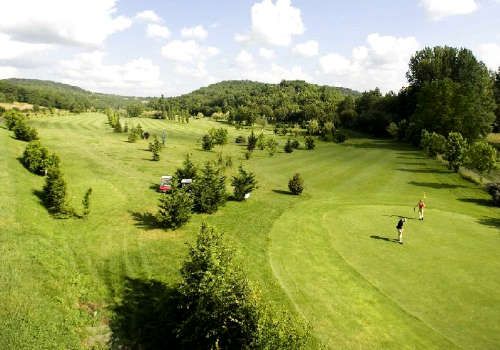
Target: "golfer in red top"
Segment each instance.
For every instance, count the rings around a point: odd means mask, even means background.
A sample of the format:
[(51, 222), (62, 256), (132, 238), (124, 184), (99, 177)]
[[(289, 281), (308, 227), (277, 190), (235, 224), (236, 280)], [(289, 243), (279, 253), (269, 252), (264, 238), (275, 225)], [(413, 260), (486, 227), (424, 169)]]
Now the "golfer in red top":
[(418, 207), (419, 219), (420, 220), (424, 220), (424, 208), (426, 207), (424, 201), (421, 199), (417, 204), (415, 208)]

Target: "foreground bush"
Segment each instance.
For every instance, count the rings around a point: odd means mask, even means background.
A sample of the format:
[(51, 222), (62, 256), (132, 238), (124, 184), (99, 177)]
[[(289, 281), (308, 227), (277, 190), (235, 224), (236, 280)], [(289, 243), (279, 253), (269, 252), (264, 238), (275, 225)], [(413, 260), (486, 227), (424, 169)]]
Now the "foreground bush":
[(45, 175), (47, 169), (51, 166), (59, 166), (59, 158), (54, 154), (50, 155), (48, 149), (42, 146), (39, 141), (30, 141), (26, 147), (21, 159), (24, 166), (31, 172), (40, 175)]
[(344, 143), (347, 139), (347, 135), (339, 131), (336, 131), (333, 137), (334, 142), (337, 143)]
[(297, 173), (289, 180), (288, 187), (289, 189), (292, 194), (298, 195), (302, 193), (304, 187), (303, 186), (303, 180), (299, 173)]
[(69, 212), (69, 208), (67, 202), (66, 183), (63, 177), (63, 175), (59, 167), (53, 166), (47, 170), (46, 184), (43, 189), (44, 193), (44, 203), (49, 211), (54, 214), (66, 214)]
[(3, 117), (5, 121), (6, 127), (7, 125), (8, 130), (13, 130), (16, 125), (19, 121), (23, 122), (26, 118), (23, 114), (13, 109), (10, 110), (3, 113)]
[(20, 120), (18, 120), (15, 125), (13, 129), (14, 134), (16, 139), (29, 142), (30, 141), (37, 140), (38, 138), (38, 133), (36, 129), (27, 125), (24, 121)]
[(490, 172), (496, 167), (497, 152), (495, 148), (485, 141), (479, 141), (472, 144), (468, 149), (466, 155), (466, 166), (471, 169), (475, 170), (479, 173), (481, 177)]
[(257, 293), (250, 285), (239, 264), (235, 261), (233, 250), (225, 244), (223, 235), (203, 224), (196, 241), (189, 249), (188, 255), (181, 267), (181, 284), (170, 287), (158, 281), (148, 280), (128, 279), (120, 303), (114, 307), (114, 313), (110, 325), (112, 332), (112, 348), (135, 349), (301, 349), (305, 347), (310, 335), (309, 329), (285, 313), (273, 310), (256, 297)]
[(214, 144), (214, 142), (212, 138), (209, 134), (204, 134), (201, 140), (201, 145), (203, 150), (208, 151), (209, 151), (213, 148)]
[(242, 166), (240, 166), (238, 175), (232, 177), (231, 185), (234, 187), (234, 199), (238, 201), (244, 200), (245, 195), (253, 191), (256, 187), (257, 183), (255, 179), (255, 175), (251, 172), (244, 170)]
[(198, 170), (194, 163), (191, 160), (189, 154), (186, 154), (186, 157), (183, 163), (183, 164), (182, 168), (178, 168), (175, 173), (175, 177), (179, 182), (183, 179), (191, 179), (195, 180), (197, 176)]
[(191, 195), (183, 189), (178, 188), (174, 188), (170, 193), (161, 195), (159, 202), (159, 207), (156, 219), (157, 224), (161, 227), (171, 229), (176, 229), (188, 222), (191, 216), (193, 205), (193, 200)]
[(492, 199), (493, 202), (495, 206), (500, 206), (500, 183), (489, 183), (486, 187), (488, 193), (491, 195)]
[(292, 153), (294, 149), (292, 142), (290, 139), (288, 139), (284, 147), (284, 151), (287, 153)]
[(311, 136), (306, 136), (305, 139), (305, 144), (307, 149), (309, 150), (313, 150), (315, 147), (315, 142), (313, 137)]

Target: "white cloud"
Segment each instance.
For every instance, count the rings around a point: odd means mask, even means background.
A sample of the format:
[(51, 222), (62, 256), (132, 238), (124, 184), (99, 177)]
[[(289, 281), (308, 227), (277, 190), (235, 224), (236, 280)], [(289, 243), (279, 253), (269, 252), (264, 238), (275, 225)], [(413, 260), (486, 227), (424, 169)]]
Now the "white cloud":
[(174, 40), (169, 42), (161, 48), (161, 52), (162, 56), (170, 60), (179, 62), (192, 63), (203, 61), (207, 59), (217, 55), (220, 51), (216, 47), (208, 46), (203, 46), (199, 45), (196, 41), (192, 40), (188, 40), (184, 41), (180, 40)]
[(251, 36), (247, 34), (243, 34), (237, 33), (234, 36), (234, 40), (238, 43), (246, 43), (250, 41), (251, 41)]
[(313, 40), (310, 40), (303, 43), (296, 44), (292, 51), (296, 54), (306, 57), (313, 57), (319, 54), (319, 45), (317, 41)]
[(260, 48), (259, 51), (259, 56), (266, 59), (272, 59), (275, 57), (275, 53), (273, 50), (265, 48)]
[(146, 32), (148, 37), (166, 39), (170, 37), (170, 31), (168, 27), (156, 24), (149, 24), (148, 23)]
[(42, 44), (35, 44), (27, 43), (16, 41), (11, 39), (8, 35), (0, 33), (0, 60), (9, 61), (19, 59), (23, 59), (28, 58), (34, 55), (38, 55), (52, 48), (52, 45)]
[(135, 18), (143, 21), (148, 22), (158, 23), (162, 22), (162, 21), (161, 17), (156, 14), (153, 10), (145, 10), (136, 14)]
[(272, 63), (270, 69), (267, 69), (261, 67), (244, 70), (240, 71), (240, 78), (245, 79), (269, 83), (278, 83), (282, 80), (302, 80), (311, 81), (311, 76), (303, 71), (302, 67), (298, 66), (294, 66), (289, 69), (285, 67)]
[(241, 66), (244, 67), (248, 68), (249, 66), (253, 66), (254, 62), (254, 59), (252, 54), (245, 50), (241, 50), (238, 54), (235, 59), (236, 63)]
[(2, 6), (0, 13), (0, 31), (8, 35), (14, 40), (32, 43), (57, 44), (79, 46), (100, 46), (112, 34), (128, 28), (132, 22), (129, 18), (116, 15), (116, 0), (96, 0), (76, 1), (58, 0), (44, 1), (16, 0)]
[(420, 4), (422, 5), (427, 13), (432, 20), (440, 20), (446, 17), (458, 15), (462, 15), (469, 14), (476, 11), (479, 6), (476, 0), (421, 0)]
[(477, 50), (478, 55), (481, 60), (486, 64), (489, 69), (496, 71), (500, 66), (500, 45), (493, 43), (480, 44)]
[(158, 66), (152, 63), (150, 59), (140, 57), (129, 61), (123, 64), (108, 64), (104, 63), (105, 53), (101, 51), (94, 51), (75, 55), (74, 58), (67, 60), (61, 60), (58, 65), (58, 74), (63, 82), (73, 84), (94, 91), (131, 94), (142, 96), (155, 94), (156, 96), (163, 84), (160, 80), (160, 70)]
[(305, 29), (302, 21), (300, 9), (292, 6), (290, 0), (277, 0), (275, 4), (272, 0), (262, 0), (262, 2), (254, 4), (251, 9), (252, 33), (252, 37), (256, 40), (272, 45), (281, 46), (287, 46), (291, 44), (292, 36), (303, 34)]
[(15, 67), (5, 66), (0, 66), (0, 79), (6, 79), (10, 78), (19, 77), (19, 75), (18, 71)]
[(319, 62), (322, 73), (327, 75), (328, 83), (334, 84), (361, 90), (371, 89), (377, 87), (384, 91), (393, 90), (397, 90), (406, 84), (405, 76), (410, 58), (420, 46), (414, 37), (405, 37), (401, 38), (390, 36), (382, 36), (377, 33), (374, 33), (367, 36), (367, 45), (363, 46), (355, 47), (352, 51), (351, 57), (345, 57), (337, 53), (330, 53), (320, 57)]
[(181, 32), (181, 36), (184, 38), (202, 40), (206, 39), (208, 35), (208, 33), (202, 25), (198, 25), (194, 27), (186, 27), (182, 28)]
[(202, 61), (199, 62), (198, 61), (195, 65), (189, 66), (185, 66), (178, 64), (175, 68), (175, 72), (182, 75), (191, 77), (196, 79), (200, 79), (205, 78), (209, 75), (207, 70), (206, 67), (206, 63)]

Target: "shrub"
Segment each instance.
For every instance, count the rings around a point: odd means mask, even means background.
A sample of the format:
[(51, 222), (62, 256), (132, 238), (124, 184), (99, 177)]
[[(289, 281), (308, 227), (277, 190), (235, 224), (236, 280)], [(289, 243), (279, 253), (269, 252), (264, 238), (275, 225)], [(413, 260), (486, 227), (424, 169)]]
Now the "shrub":
[(299, 141), (294, 139), (295, 140), (292, 140), (291, 144), (292, 148), (297, 149), (301, 146), (300, 145)]
[(139, 117), (142, 113), (144, 109), (144, 108), (143, 104), (139, 102), (128, 105), (126, 108), (127, 113), (129, 117)]
[(13, 130), (17, 123), (17, 122), (21, 121), (22, 123), (26, 119), (24, 115), (17, 111), (13, 109), (10, 110), (5, 112), (4, 111), (3, 117), (7, 126), (8, 130)]
[(178, 168), (175, 173), (175, 177), (176, 177), (179, 182), (183, 179), (196, 179), (197, 177), (198, 170), (194, 163), (191, 161), (190, 156), (189, 154), (186, 154), (186, 157), (183, 163), (183, 164), (182, 168)]
[(334, 133), (333, 139), (335, 143), (344, 143), (347, 139), (347, 135), (345, 133), (338, 131)]
[(87, 218), (90, 213), (90, 203), (91, 205), (90, 199), (92, 192), (92, 188), (89, 188), (86, 192), (82, 200), (82, 205), (83, 209), (82, 216), (83, 218)]
[(443, 136), (434, 132), (430, 133), (424, 129), (421, 133), (421, 146), (427, 155), (431, 157), (435, 157), (439, 154), (445, 153), (446, 147), (446, 138)]
[(311, 136), (306, 136), (305, 139), (305, 144), (307, 149), (309, 150), (313, 150), (315, 147), (315, 142), (313, 137)]
[(284, 147), (284, 151), (287, 153), (292, 153), (294, 149), (292, 143), (290, 139), (288, 139)]
[(225, 163), (225, 167), (232, 168), (233, 164), (233, 161), (231, 156), (229, 154), (227, 157), (226, 155)]
[(163, 228), (176, 229), (188, 222), (191, 216), (193, 205), (193, 198), (186, 190), (179, 188), (174, 188), (170, 193), (161, 195), (159, 202), (159, 207), (158, 212), (156, 215), (156, 221), (159, 226)]
[(273, 138), (269, 138), (266, 143), (266, 148), (267, 150), (269, 155), (272, 156), (277, 152), (278, 146), (278, 142)]
[(265, 135), (262, 133), (260, 133), (257, 138), (257, 144), (256, 142), (257, 147), (261, 150), (264, 150), (266, 145)]
[(69, 209), (67, 205), (66, 192), (66, 183), (64, 180), (63, 175), (59, 167), (51, 166), (47, 172), (46, 183), (43, 189), (44, 193), (44, 202), (47, 208), (51, 213), (58, 214), (64, 214), (68, 213)]
[(489, 183), (486, 187), (488, 193), (492, 196), (492, 200), (495, 206), (500, 206), (500, 183)]
[(463, 138), (461, 134), (457, 132), (450, 132), (447, 140), (445, 150), (445, 154), (444, 158), (448, 161), (448, 167), (456, 173), (465, 160), (465, 157), (468, 145), (467, 146), (467, 141)]
[(236, 137), (235, 142), (235, 143), (240, 144), (245, 143), (245, 141), (246, 141), (244, 136), (240, 135)]
[(195, 211), (203, 213), (212, 213), (217, 211), (218, 207), (226, 201), (226, 194), (225, 177), (219, 168), (217, 169), (208, 161), (198, 177), (196, 182), (191, 186), (194, 197), (194, 207)]
[(157, 136), (155, 134), (153, 141), (149, 143), (149, 147), (152, 153), (152, 159), (155, 161), (159, 161), (160, 159), (160, 151), (162, 147), (162, 145)]
[(252, 129), (251, 133), (248, 138), (247, 143), (247, 149), (248, 151), (252, 151), (255, 149), (257, 141), (257, 138)]
[(240, 166), (238, 175), (232, 177), (231, 185), (234, 187), (234, 198), (238, 201), (244, 200), (245, 194), (249, 193), (256, 188), (257, 183), (255, 179), (255, 175), (251, 172), (244, 170), (242, 166)]
[(482, 176), (495, 168), (497, 155), (496, 153), (496, 149), (488, 143), (484, 141), (479, 141), (472, 144), (468, 149), (466, 157), (466, 166), (472, 169), (477, 171)]
[(145, 131), (142, 135), (142, 137), (143, 139), (148, 140), (150, 136), (150, 133), (147, 131)]
[(208, 151), (210, 151), (213, 147), (214, 145), (212, 137), (208, 134), (204, 134), (201, 140), (201, 145), (203, 150)]
[(114, 132), (119, 133), (121, 133), (123, 131), (120, 121), (118, 120), (115, 124), (113, 128)]
[(391, 122), (386, 129), (386, 130), (390, 136), (391, 135), (393, 138), (398, 139), (399, 137), (399, 129), (398, 125), (395, 122)]
[(250, 159), (252, 155), (252, 151), (246, 151), (244, 154), (245, 159), (248, 160)]
[(38, 138), (38, 133), (36, 129), (27, 125), (24, 121), (19, 120), (15, 125), (13, 129), (14, 134), (16, 138), (16, 139), (29, 142), (30, 141), (37, 140)]
[(303, 180), (298, 172), (289, 180), (288, 185), (288, 187), (291, 193), (297, 195), (301, 194), (303, 190)]
[(44, 175), (47, 168), (51, 165), (57, 165), (55, 164), (51, 164), (51, 158), (48, 149), (42, 146), (39, 141), (30, 141), (26, 147), (22, 157), (22, 162), (25, 167), (31, 172), (40, 175)]
[(212, 139), (214, 144), (217, 145), (225, 145), (227, 142), (228, 137), (228, 133), (227, 129), (223, 128), (213, 128), (209, 130), (209, 134)]

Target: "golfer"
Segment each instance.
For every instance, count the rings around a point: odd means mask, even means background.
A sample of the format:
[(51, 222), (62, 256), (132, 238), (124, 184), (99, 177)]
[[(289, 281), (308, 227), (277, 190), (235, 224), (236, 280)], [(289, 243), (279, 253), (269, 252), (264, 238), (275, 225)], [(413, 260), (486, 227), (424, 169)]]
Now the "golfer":
[(397, 224), (396, 228), (398, 232), (399, 243), (402, 244), (403, 244), (402, 235), (403, 237), (403, 232), (404, 228), (403, 228), (405, 221), (406, 223), (406, 218), (400, 218), (400, 219)]
[(419, 220), (424, 220), (424, 208), (426, 207), (424, 202), (423, 199), (421, 199), (414, 208), (414, 210), (417, 206), (418, 208)]

